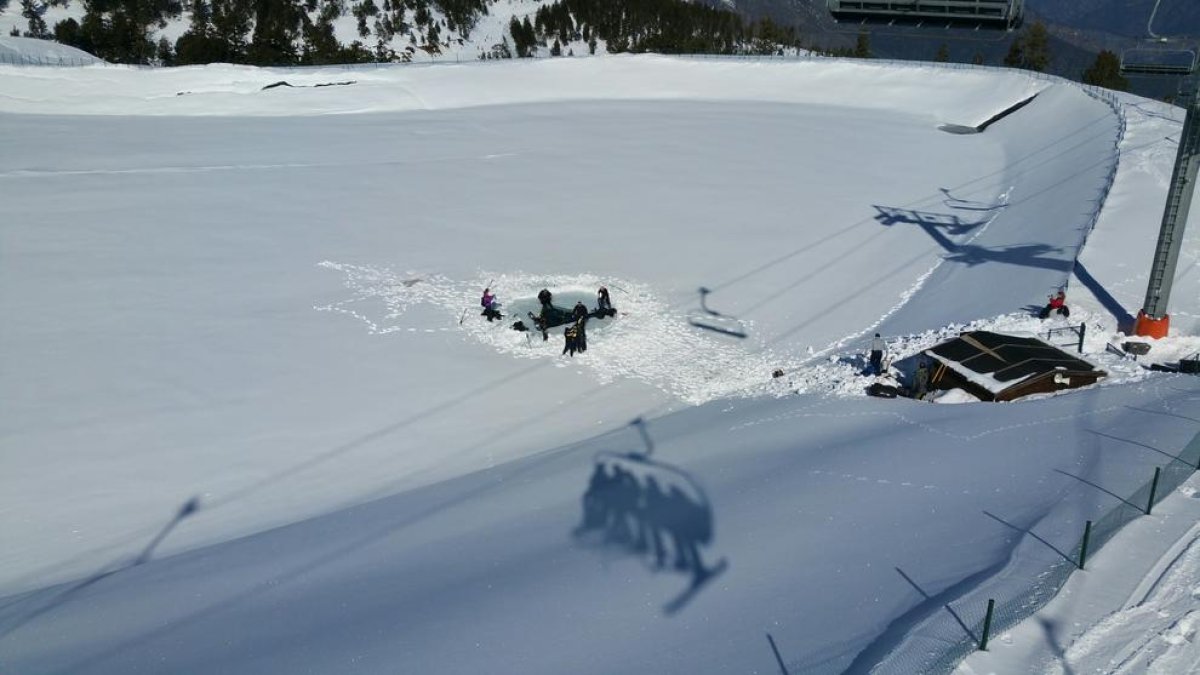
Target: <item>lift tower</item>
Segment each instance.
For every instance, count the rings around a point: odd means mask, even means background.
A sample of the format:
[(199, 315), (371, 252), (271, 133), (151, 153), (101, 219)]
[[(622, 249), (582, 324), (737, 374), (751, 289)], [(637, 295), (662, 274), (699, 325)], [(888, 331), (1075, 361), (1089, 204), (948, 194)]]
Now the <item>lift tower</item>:
[(1159, 338), (1167, 336), (1169, 327), (1168, 302), (1198, 174), (1200, 170), (1200, 93), (1195, 86), (1190, 86), (1190, 94), (1185, 101), (1186, 115), (1178, 146), (1176, 160), (1170, 184), (1144, 302), (1136, 320), (1135, 333), (1140, 336)]

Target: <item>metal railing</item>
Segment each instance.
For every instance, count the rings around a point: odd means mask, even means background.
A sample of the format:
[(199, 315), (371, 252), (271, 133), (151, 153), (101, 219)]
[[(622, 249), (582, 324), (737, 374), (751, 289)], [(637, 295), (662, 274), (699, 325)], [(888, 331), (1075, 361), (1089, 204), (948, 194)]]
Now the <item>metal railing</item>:
[[(1064, 549), (1071, 557), (1064, 557), (1029, 578), (1029, 584), (1024, 591), (1010, 597), (998, 599), (989, 629), (992, 635), (1003, 632), (1030, 617), (1056, 596), (1073, 572), (1080, 569), (1085, 555), (1091, 556), (1111, 540), (1124, 526), (1142, 516), (1150, 514), (1153, 507), (1192, 476), (1200, 464), (1200, 433), (1164, 466), (1156, 467), (1155, 472), (1127, 498), (1123, 498), (1080, 533), (1080, 538)], [(973, 618), (970, 628), (971, 636), (963, 634), (961, 639), (945, 648), (940, 654), (931, 653), (915, 654), (905, 659), (901, 669), (924, 673), (951, 673), (961, 661), (980, 647), (986, 617), (985, 603), (980, 597), (971, 597), (967, 602), (947, 604), (960, 616)]]

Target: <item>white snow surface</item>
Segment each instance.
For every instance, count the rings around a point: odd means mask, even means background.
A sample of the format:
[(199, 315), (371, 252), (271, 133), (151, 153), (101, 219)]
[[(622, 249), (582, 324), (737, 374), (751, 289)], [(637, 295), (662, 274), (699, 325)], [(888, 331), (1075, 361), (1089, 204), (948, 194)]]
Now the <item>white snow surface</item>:
[[(1110, 352), (1149, 262), (1181, 115), (1166, 105), (1124, 98), (1125, 120), (1077, 86), (1013, 72), (816, 60), (755, 62), (638, 57), (386, 68), (271, 70), (226, 66), (168, 69), (0, 67), (0, 256), (0, 407), (0, 531), (0, 668), (20, 672), (777, 672), (767, 633), (791, 672), (918, 672), (930, 668), (930, 645), (966, 637), (941, 606), (952, 606), (973, 626), (986, 599), (1022, 594), (1073, 542), (1082, 524), (1118, 504), (1196, 436), (1200, 387), (1194, 378), (1156, 374)], [(941, 405), (864, 398), (861, 352), (871, 331), (883, 331), (897, 361), (967, 329), (1041, 333), (1064, 320), (1038, 321), (1029, 311), (1065, 284), (1075, 320), (1089, 326), (1084, 354), (1111, 375), (1090, 389), (1010, 404), (971, 403), (951, 392)], [(601, 539), (573, 536), (594, 459), (644, 448), (633, 418), (644, 418), (662, 482), (681, 481), (711, 504), (715, 535), (702, 558), (728, 568), (666, 613), (689, 580)], [(590, 322), (587, 353), (563, 357), (561, 328), (547, 342), (477, 315), (483, 285), (520, 316), (543, 286), (563, 301), (590, 300), (605, 283), (620, 315)], [(1143, 359), (1176, 360), (1196, 347), (1198, 233), (1191, 225), (1172, 302), (1174, 333)], [(1148, 628), (1167, 642), (1192, 640), (1197, 597), (1172, 580), (1147, 602), (1179, 618)], [(975, 124), (1036, 92), (1033, 103), (979, 135), (948, 135), (939, 124)], [(1084, 663), (1115, 629), (1098, 623), (1070, 646)], [(1172, 668), (1190, 651), (1136, 651)], [(284, 78), (295, 86), (354, 80), (352, 86), (261, 89)], [(702, 320), (745, 331), (744, 340), (694, 326)], [(1184, 535), (1148, 537), (1165, 549)], [(1041, 664), (1039, 652), (1005, 665)], [(1132, 564), (1121, 578), (1155, 574)], [(1130, 613), (1114, 625), (1143, 625)]]

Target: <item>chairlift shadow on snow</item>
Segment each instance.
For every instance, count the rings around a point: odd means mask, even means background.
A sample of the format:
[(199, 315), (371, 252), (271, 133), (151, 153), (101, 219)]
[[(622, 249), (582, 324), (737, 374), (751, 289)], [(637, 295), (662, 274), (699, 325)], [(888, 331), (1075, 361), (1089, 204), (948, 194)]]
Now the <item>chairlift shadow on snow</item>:
[(714, 533), (712, 508), (705, 492), (696, 480), (681, 468), (652, 458), (653, 444), (643, 422), (640, 417), (629, 425), (638, 429), (646, 450), (629, 452), (601, 451), (595, 455), (593, 470), (586, 490), (582, 498), (583, 518), (572, 534), (575, 539), (623, 554), (645, 558), (654, 571), (670, 570), (690, 576), (689, 585), (663, 606), (664, 614), (673, 615), (689, 603), (706, 583), (726, 569), (728, 564), (725, 558), (710, 566), (703, 561), (700, 547), (712, 544)]
[(989, 212), (1004, 208), (1008, 205), (1006, 202), (993, 203), (983, 202), (975, 200), (962, 199), (953, 195), (950, 189), (942, 187), (938, 189), (944, 196), (943, 204), (950, 208), (959, 210)]
[(692, 326), (727, 336), (742, 339), (748, 337), (744, 323), (736, 317), (716, 311), (708, 307), (706, 298), (712, 291), (705, 287), (700, 287), (698, 291), (700, 295), (700, 306), (701, 312), (693, 312), (688, 315), (688, 322)]
[(874, 205), (878, 213), (874, 218), (886, 227), (899, 223), (916, 224), (949, 254), (942, 259), (972, 267), (982, 264), (992, 262), (1070, 273), (1073, 261), (1067, 257), (1055, 258), (1048, 255), (1063, 252), (1063, 248), (1044, 244), (1030, 244), (993, 248), (953, 241), (950, 237), (967, 235), (976, 228), (986, 224), (987, 220), (965, 221), (955, 214), (942, 214), (908, 209)]
[(935, 228), (939, 234), (943, 233), (949, 236), (960, 236), (968, 234), (976, 228), (985, 224), (987, 220), (965, 220), (956, 214), (947, 214), (901, 208), (873, 205), (878, 212), (874, 218), (886, 227), (898, 223), (916, 224), (924, 228)]

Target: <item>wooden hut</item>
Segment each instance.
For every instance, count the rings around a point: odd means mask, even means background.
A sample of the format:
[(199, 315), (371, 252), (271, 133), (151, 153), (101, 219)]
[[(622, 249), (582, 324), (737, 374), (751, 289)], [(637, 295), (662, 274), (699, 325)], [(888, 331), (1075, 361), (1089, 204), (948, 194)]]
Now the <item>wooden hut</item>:
[(929, 369), (931, 389), (961, 388), (983, 401), (1010, 401), (1030, 394), (1051, 392), (1091, 385), (1107, 374), (1087, 361), (1031, 336), (1020, 336), (973, 330), (926, 350), (924, 355), (932, 361)]

